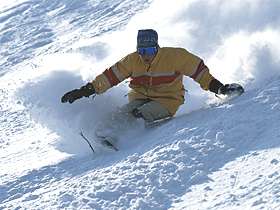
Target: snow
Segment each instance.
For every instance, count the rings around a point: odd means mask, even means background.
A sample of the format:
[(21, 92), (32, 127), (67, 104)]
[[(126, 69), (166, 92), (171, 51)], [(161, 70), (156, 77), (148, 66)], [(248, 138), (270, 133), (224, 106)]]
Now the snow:
[[(279, 133), (280, 111), (280, 59), (279, 1), (249, 0), (224, 1), (216, 0), (207, 1), (193, 0), (189, 1), (177, 0), (172, 1), (160, 0), (131, 0), (101, 1), (97, 0), (49, 1), (22, 0), (0, 2), (0, 118), (1, 124), (0, 131), (0, 209), (274, 209), (280, 209)], [(129, 89), (125, 82), (94, 98), (83, 98), (70, 105), (61, 103), (60, 98), (65, 92), (83, 85), (127, 54), (135, 50), (137, 29), (152, 28), (158, 31), (160, 46), (180, 46), (203, 58), (213, 75), (224, 83), (238, 83), (243, 85), (246, 92), (241, 96), (228, 100), (218, 100), (212, 93), (201, 90), (197, 84), (185, 76), (184, 85), (188, 90), (185, 103), (179, 110), (174, 119), (160, 126), (147, 130), (143, 127), (130, 129), (121, 139), (118, 152), (97, 148), (94, 155), (87, 143), (78, 135), (81, 131), (92, 142), (91, 129), (106, 113), (126, 103)]]

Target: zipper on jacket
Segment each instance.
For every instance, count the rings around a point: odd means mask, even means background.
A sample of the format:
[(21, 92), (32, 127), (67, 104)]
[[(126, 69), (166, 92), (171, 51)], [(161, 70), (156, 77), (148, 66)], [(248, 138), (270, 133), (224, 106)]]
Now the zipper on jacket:
[(150, 63), (149, 66), (147, 70), (147, 72), (148, 72), (150, 68)]

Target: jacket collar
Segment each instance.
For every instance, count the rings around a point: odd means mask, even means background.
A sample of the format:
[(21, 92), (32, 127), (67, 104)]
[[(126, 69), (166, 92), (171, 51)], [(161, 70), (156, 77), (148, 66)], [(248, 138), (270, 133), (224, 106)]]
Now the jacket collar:
[(160, 47), (159, 46), (157, 54), (154, 59), (150, 64), (150, 65), (158, 62), (160, 59), (162, 51), (162, 48)]

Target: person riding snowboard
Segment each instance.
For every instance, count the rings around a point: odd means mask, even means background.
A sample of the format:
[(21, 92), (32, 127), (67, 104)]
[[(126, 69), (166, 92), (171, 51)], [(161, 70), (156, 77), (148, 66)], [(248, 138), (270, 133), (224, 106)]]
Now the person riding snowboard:
[(88, 97), (93, 94), (101, 94), (105, 92), (110, 88), (118, 84), (128, 78), (130, 78), (130, 83), (129, 102), (119, 109), (109, 114), (105, 119), (101, 120), (95, 128), (95, 134), (98, 139), (109, 146), (116, 146), (117, 138), (116, 133), (124, 129), (124, 124), (128, 130), (130, 124), (136, 121), (136, 118), (142, 118), (148, 123), (158, 120), (174, 116), (176, 112), (184, 102), (185, 89), (183, 83), (183, 75), (188, 76), (198, 83), (203, 90), (208, 90), (216, 94), (222, 94), (226, 95), (235, 92), (240, 94), (244, 92), (243, 87), (237, 84), (224, 85), (210, 74), (209, 70), (202, 59), (192, 54), (185, 49), (181, 48), (160, 47), (158, 43), (158, 35), (156, 31), (152, 29), (138, 30), (137, 41), (137, 50), (123, 58), (97, 76), (90, 82), (80, 88), (66, 93), (61, 99), (62, 103), (70, 102), (70, 104), (84, 96)]

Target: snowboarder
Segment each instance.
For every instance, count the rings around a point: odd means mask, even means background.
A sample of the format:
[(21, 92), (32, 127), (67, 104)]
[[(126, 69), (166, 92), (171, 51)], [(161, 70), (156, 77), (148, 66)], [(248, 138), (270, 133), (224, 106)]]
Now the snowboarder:
[(189, 76), (195, 81), (199, 83), (201, 88), (217, 94), (229, 94), (235, 91), (243, 94), (244, 90), (239, 84), (224, 85), (210, 74), (208, 67), (204, 64), (203, 60), (182, 48), (160, 47), (158, 43), (158, 35), (156, 31), (151, 29), (138, 30), (137, 41), (137, 50), (123, 58), (97, 76), (90, 82), (80, 88), (66, 93), (61, 99), (62, 103), (69, 102), (70, 104), (84, 96), (88, 97), (93, 94), (101, 94), (129, 77), (130, 81), (129, 87), (132, 89), (129, 94), (129, 103), (117, 110), (111, 113), (96, 126), (95, 131), (96, 137), (110, 146), (111, 144), (115, 146), (117, 140), (116, 136), (116, 132), (124, 129), (124, 124), (130, 124), (136, 121), (135, 118), (142, 118), (147, 122), (149, 122), (174, 116), (180, 105), (184, 103), (185, 90), (183, 84), (183, 75)]

